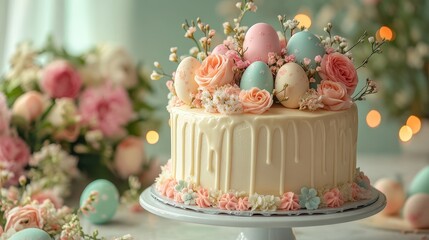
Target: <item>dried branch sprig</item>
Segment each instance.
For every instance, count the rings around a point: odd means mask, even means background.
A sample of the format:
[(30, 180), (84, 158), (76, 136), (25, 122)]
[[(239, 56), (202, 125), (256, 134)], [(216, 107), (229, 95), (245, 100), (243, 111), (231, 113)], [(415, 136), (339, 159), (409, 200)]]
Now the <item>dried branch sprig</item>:
[(365, 96), (372, 94), (374, 94), (378, 92), (378, 89), (375, 81), (371, 80), (368, 78), (367, 78), (365, 86), (356, 94), (352, 98), (353, 101), (360, 101), (365, 100)]
[(357, 70), (364, 66), (368, 63), (370, 58), (375, 54), (383, 53), (381, 48), (382, 46), (386, 41), (387, 40), (383, 39), (380, 41), (375, 41), (373, 37), (371, 37), (367, 39), (371, 45), (371, 49), (372, 51), (370, 55), (362, 61), (362, 64), (355, 69)]

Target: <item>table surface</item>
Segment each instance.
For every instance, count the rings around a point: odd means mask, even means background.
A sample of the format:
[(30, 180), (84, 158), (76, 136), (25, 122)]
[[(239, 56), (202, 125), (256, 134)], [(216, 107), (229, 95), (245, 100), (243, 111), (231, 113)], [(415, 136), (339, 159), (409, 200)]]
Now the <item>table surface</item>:
[[(94, 226), (84, 222), (84, 230), (89, 231), (98, 229), (101, 235), (109, 239), (130, 233), (137, 240), (172, 240), (170, 239), (183, 240), (201, 239), (210, 240), (220, 239), (229, 240), (235, 240), (238, 235), (240, 229), (231, 227), (224, 227), (203, 225), (188, 223), (166, 219), (152, 214), (146, 211), (139, 213), (133, 213), (126, 209), (120, 209), (117, 213), (112, 221), (107, 224), (99, 226)], [(359, 221), (313, 227), (294, 228), (295, 235), (298, 240), (322, 239), (356, 239), (399, 240), (408, 239), (425, 240), (429, 239), (429, 234), (402, 233), (397, 231), (391, 231), (372, 228)], [(358, 166), (369, 176), (373, 183), (378, 179), (386, 177), (393, 178), (401, 178), (406, 188), (412, 180), (414, 175), (425, 166), (429, 165), (429, 158), (422, 156), (402, 155), (392, 156), (382, 155), (380, 156), (358, 156)]]

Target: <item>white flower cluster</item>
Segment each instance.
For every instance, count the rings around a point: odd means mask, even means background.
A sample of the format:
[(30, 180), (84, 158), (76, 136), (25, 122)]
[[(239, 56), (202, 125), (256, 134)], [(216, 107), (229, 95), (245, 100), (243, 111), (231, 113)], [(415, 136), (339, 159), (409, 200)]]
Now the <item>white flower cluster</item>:
[(281, 202), (279, 197), (276, 197), (272, 195), (260, 195), (256, 193), (249, 197), (249, 203), (250, 203), (252, 207), (252, 211), (258, 210), (263, 211), (276, 211)]
[(235, 114), (243, 112), (243, 107), (239, 99), (239, 95), (234, 93), (229, 93), (228, 88), (231, 88), (231, 86), (224, 86), (214, 91), (213, 96), (209, 91), (205, 89), (202, 91), (201, 98), (202, 104), (206, 111), (209, 112), (214, 113), (218, 112), (222, 114)]

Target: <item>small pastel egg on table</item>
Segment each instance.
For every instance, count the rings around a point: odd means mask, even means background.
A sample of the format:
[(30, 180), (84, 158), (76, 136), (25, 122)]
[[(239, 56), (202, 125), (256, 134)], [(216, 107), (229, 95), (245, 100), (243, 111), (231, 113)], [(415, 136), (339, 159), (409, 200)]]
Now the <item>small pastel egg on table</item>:
[(426, 166), (426, 167), (419, 171), (413, 179), (409, 187), (408, 193), (410, 196), (419, 193), (424, 193), (429, 194), (429, 166)]
[(92, 192), (98, 192), (97, 200), (93, 204), (94, 211), (88, 213), (83, 215), (87, 219), (94, 224), (102, 224), (107, 222), (113, 218), (119, 205), (119, 193), (117, 189), (114, 184), (107, 180), (103, 179), (99, 179), (90, 183), (84, 190), (81, 196), (80, 201), (80, 206), (83, 206), (89, 197)]
[(287, 55), (294, 55), (297, 63), (303, 63), (305, 58), (311, 59), (310, 65), (311, 69), (316, 67), (315, 57), (319, 55), (321, 58), (325, 54), (325, 50), (319, 38), (313, 34), (307, 31), (302, 31), (296, 33), (292, 35), (287, 44)]
[(267, 64), (261, 61), (256, 61), (249, 65), (243, 74), (240, 83), (240, 88), (244, 90), (249, 90), (254, 87), (256, 87), (262, 90), (263, 89), (267, 90), (270, 93), (272, 93), (274, 83), (272, 73)]
[(52, 239), (48, 233), (38, 228), (27, 228), (17, 232), (10, 237), (9, 240), (52, 240)]
[(191, 104), (192, 98), (191, 94), (196, 94), (198, 91), (198, 85), (195, 80), (195, 75), (196, 71), (200, 68), (201, 64), (196, 58), (192, 57), (187, 57), (181, 61), (178, 66), (175, 75), (174, 85), (177, 97), (186, 104), (189, 105)]
[(429, 229), (429, 194), (420, 193), (412, 196), (408, 198), (405, 204), (403, 211), (403, 215), (405, 219), (413, 228), (420, 229)]
[(276, 96), (282, 105), (288, 108), (298, 108), (301, 97), (308, 91), (309, 87), (309, 81), (307, 76), (305, 72), (301, 66), (293, 62), (289, 62), (282, 66), (277, 73), (275, 81), (275, 90)]
[(391, 179), (385, 178), (378, 180), (374, 185), (374, 187), (383, 193), (386, 197), (386, 205), (384, 209), (380, 212), (380, 214), (385, 215), (395, 215), (399, 214), (400, 211), (404, 204), (405, 200), (405, 195), (406, 195), (403, 187), (400, 183)]
[(270, 25), (265, 23), (258, 23), (250, 27), (246, 33), (245, 38), (243, 43), (244, 53), (244, 59), (252, 63), (256, 61), (262, 61), (266, 63), (268, 62), (268, 54), (271, 52), (279, 54), (281, 50), (280, 45), (280, 41), (277, 33), (274, 28)]

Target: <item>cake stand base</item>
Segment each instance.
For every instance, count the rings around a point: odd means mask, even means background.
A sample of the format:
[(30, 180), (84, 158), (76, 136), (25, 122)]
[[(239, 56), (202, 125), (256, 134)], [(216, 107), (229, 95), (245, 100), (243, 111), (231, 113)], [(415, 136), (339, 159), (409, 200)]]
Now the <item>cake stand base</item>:
[(309, 214), (285, 216), (264, 216), (260, 215), (246, 216), (240, 216), (224, 214), (210, 214), (171, 206), (163, 203), (154, 198), (151, 192), (151, 188), (147, 188), (140, 196), (140, 204), (148, 211), (159, 216), (175, 220), (193, 223), (211, 225), (244, 228), (240, 232), (236, 240), (295, 240), (292, 227), (300, 227), (326, 225), (358, 220), (371, 216), (381, 211), (385, 206), (386, 202), (386, 198), (382, 193), (373, 188), (373, 193), (376, 194), (376, 201), (368, 205), (335, 213), (317, 214)]

